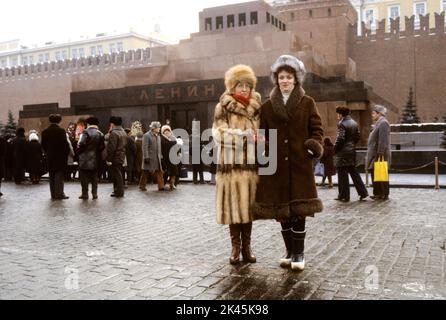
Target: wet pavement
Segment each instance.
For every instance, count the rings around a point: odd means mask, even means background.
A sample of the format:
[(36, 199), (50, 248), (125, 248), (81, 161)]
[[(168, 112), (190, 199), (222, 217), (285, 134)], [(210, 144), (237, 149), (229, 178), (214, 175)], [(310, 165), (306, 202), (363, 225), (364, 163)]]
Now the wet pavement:
[[(445, 257), (446, 235), (446, 190), (412, 189), (391, 189), (391, 200), (385, 202), (357, 201), (342, 203), (333, 200), (337, 194), (336, 189), (320, 188), (319, 192), (326, 210), (307, 221), (306, 267), (303, 272), (294, 272), (278, 267), (278, 259), (285, 253), (278, 223), (270, 220), (254, 222), (252, 241), (257, 263), (232, 266), (228, 263), (230, 248), (228, 228), (215, 223), (214, 202), (214, 186), (183, 184), (174, 192), (157, 192), (155, 184), (146, 192), (140, 192), (136, 186), (129, 186), (123, 199), (110, 198), (111, 184), (100, 184), (98, 200), (79, 200), (80, 184), (66, 183), (66, 192), (70, 199), (63, 201), (50, 201), (47, 181), (40, 185), (15, 185), (11, 183), (1, 183), (4, 196), (0, 198), (0, 299), (266, 299), (446, 299)], [(357, 198), (352, 187), (352, 200)]]

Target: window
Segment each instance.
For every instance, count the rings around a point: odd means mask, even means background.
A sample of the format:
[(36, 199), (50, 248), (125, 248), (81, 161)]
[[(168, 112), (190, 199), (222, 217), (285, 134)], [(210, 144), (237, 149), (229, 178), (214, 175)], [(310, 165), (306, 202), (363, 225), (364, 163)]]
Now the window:
[(400, 16), (400, 6), (398, 5), (393, 5), (388, 7), (388, 17), (389, 21), (388, 26), (389, 24), (389, 31), (390, 29), (390, 19), (395, 19)]
[(310, 18), (313, 17), (313, 11), (311, 10), (309, 10), (309, 16)]
[(221, 16), (217, 16), (216, 19), (216, 28), (217, 30), (222, 29), (223, 29), (223, 17)]
[(425, 16), (427, 9), (426, 2), (416, 2), (418, 3), (414, 3), (414, 12), (415, 18), (414, 25), (415, 29), (419, 29), (420, 27), (420, 20), (419, 15)]
[(122, 52), (124, 51), (123, 42), (118, 42), (117, 45), (117, 50), (118, 52)]
[(256, 12), (250, 12), (250, 23), (251, 25), (256, 24), (258, 24), (258, 13)]
[(234, 16), (232, 13), (231, 15), (227, 15), (227, 28), (231, 28), (235, 26), (235, 21)]
[(91, 48), (90, 46), (90, 55), (92, 56), (96, 56), (96, 46), (92, 46)]
[(72, 57), (73, 59), (77, 59), (78, 57), (78, 50), (76, 49), (72, 49)]
[(242, 26), (246, 26), (246, 14), (244, 13), (242, 13), (238, 15), (239, 20), (239, 24), (237, 25)]
[(212, 18), (206, 18), (205, 21), (205, 31), (211, 31), (212, 29)]
[(60, 51), (56, 51), (55, 54), (55, 60), (57, 61), (61, 60), (61, 56)]
[(268, 11), (266, 14), (267, 23), (270, 23), (271, 17), (270, 13)]
[(114, 43), (110, 43), (112, 44), (109, 44), (109, 52), (112, 53), (116, 52), (116, 48)]
[(332, 11), (331, 8), (328, 8), (328, 16), (330, 17), (332, 15)]
[(85, 57), (85, 49), (83, 48), (79, 48), (79, 57), (81, 58)]
[(29, 63), (30, 65), (34, 64), (34, 56), (29, 56)]
[(43, 54), (39, 54), (38, 57), (39, 63), (43, 63), (44, 59), (44, 58)]
[(47, 62), (50, 60), (50, 54), (49, 53), (45, 53), (44, 56), (44, 61)]
[(1, 68), (6, 68), (6, 61), (7, 60), (3, 59), (1, 61)]
[(28, 65), (28, 57), (23, 57), (22, 60), (22, 65)]
[(62, 53), (62, 60), (66, 60), (67, 58), (67, 50), (63, 50)]
[(365, 21), (366, 27), (372, 30), (376, 30), (376, 21), (377, 11), (376, 13), (375, 9), (366, 9), (365, 12)]
[(443, 11), (446, 11), (446, 0), (442, 0), (441, 3), (441, 10), (440, 8), (441, 12)]
[(18, 60), (15, 56), (15, 58), (12, 58), (12, 65), (13, 67), (18, 65)]
[(102, 45), (98, 45), (97, 48), (98, 55), (103, 55), (103, 49)]

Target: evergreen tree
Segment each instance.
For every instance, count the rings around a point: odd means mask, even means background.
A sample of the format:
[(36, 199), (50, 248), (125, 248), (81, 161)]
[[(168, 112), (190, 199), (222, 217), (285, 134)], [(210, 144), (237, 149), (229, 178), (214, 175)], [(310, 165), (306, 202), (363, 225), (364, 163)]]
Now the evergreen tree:
[(442, 141), (440, 146), (444, 149), (446, 149), (446, 128), (443, 133)]
[(411, 86), (410, 88), (408, 100), (405, 106), (404, 107), (402, 118), (401, 117), (400, 123), (420, 123), (420, 119), (417, 115), (416, 109), (416, 105), (413, 102), (413, 90)]
[(4, 135), (15, 135), (17, 128), (17, 123), (16, 123), (13, 115), (11, 110), (9, 110), (8, 113), (8, 120), (3, 130), (4, 131)]
[(0, 121), (0, 136), (3, 136), (4, 134), (4, 126), (2, 121)]

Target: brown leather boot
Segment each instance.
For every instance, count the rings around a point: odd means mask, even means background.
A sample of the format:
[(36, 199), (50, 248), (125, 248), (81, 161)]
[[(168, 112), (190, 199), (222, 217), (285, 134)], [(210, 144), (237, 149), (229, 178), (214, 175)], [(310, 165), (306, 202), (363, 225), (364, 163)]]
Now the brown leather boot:
[(236, 264), (240, 262), (240, 249), (241, 241), (240, 237), (241, 233), (241, 225), (239, 224), (230, 224), (229, 227), (232, 246), (232, 250), (230, 258), (230, 264)]
[(255, 263), (256, 261), (256, 257), (253, 253), (251, 249), (250, 243), (251, 239), (252, 223), (251, 221), (250, 223), (242, 224), (242, 251), (243, 261), (251, 263)]

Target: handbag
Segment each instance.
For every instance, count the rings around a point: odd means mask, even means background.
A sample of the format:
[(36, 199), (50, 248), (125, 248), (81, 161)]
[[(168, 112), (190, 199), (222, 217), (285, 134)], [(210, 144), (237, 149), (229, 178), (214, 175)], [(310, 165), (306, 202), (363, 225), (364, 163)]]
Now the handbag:
[(179, 177), (182, 178), (187, 178), (188, 176), (188, 171), (186, 167), (182, 166), (183, 167), (180, 167), (179, 173)]
[(388, 162), (384, 160), (384, 156), (380, 156), (377, 161), (374, 162), (374, 181), (379, 182), (387, 182), (389, 181), (388, 170)]
[(325, 171), (324, 164), (321, 162), (317, 162), (315, 166), (314, 171), (315, 176), (319, 176), (323, 177), (325, 175)]

